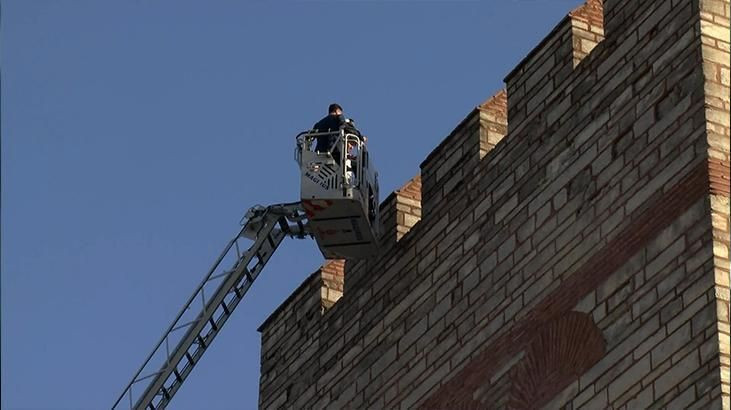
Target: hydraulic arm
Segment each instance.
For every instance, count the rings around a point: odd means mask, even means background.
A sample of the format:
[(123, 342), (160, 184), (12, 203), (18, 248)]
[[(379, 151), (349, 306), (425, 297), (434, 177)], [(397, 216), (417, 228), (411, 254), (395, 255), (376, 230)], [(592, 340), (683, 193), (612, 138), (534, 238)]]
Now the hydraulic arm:
[[(114, 404), (111, 409), (157, 410), (165, 408), (205, 352), (285, 237), (304, 238), (309, 235), (314, 238), (325, 258), (360, 259), (376, 255), (378, 250), (379, 223), (378, 190), (378, 175), (361, 136), (340, 130), (332, 133), (320, 133), (309, 131), (298, 134), (295, 155), (301, 174), (301, 202), (250, 208), (242, 222), (242, 228), (227, 245), (202, 281), (184, 305)], [(335, 143), (329, 152), (316, 152), (312, 146), (318, 137), (335, 138)], [(339, 154), (333, 156), (336, 147)]]
[[(286, 236), (305, 238), (308, 234), (306, 217), (300, 202), (251, 208), (244, 218), (241, 230), (227, 245), (193, 294), (188, 300), (112, 407), (116, 409), (128, 408), (138, 410), (148, 409), (152, 410), (165, 408), (204, 353), (275, 251)], [(253, 239), (253, 245), (244, 246)]]

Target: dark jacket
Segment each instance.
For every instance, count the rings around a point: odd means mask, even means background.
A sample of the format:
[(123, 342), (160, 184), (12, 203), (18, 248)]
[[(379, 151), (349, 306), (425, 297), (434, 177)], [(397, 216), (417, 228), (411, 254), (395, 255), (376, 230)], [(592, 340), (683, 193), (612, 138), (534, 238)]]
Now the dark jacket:
[[(313, 130), (320, 132), (339, 131), (346, 123), (344, 116), (340, 115), (329, 114), (329, 115), (320, 120), (313, 126)], [(317, 144), (315, 149), (320, 152), (329, 151), (337, 139), (337, 135), (317, 136)]]
[(319, 132), (338, 131), (341, 126), (345, 124), (345, 118), (343, 115), (339, 115), (329, 114), (316, 123), (313, 127), (313, 129)]

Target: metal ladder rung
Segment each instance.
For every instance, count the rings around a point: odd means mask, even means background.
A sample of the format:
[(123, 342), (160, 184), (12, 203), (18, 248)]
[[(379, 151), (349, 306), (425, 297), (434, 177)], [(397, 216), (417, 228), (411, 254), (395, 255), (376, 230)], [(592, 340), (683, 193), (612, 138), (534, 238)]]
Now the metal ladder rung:
[(186, 358), (191, 365), (195, 365), (196, 362), (195, 361), (193, 357), (191, 356), (189, 352), (186, 352), (185, 355)]
[(175, 376), (177, 381), (180, 383), (184, 382), (183, 381), (182, 377), (176, 368), (173, 372)]
[(212, 317), (211, 317), (208, 321), (214, 330), (218, 331), (218, 327)]

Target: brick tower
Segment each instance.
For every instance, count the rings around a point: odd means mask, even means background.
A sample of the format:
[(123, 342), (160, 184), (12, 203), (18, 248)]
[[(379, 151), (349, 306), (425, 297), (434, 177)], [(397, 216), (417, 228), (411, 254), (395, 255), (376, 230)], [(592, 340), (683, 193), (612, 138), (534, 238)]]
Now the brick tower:
[(505, 79), (507, 87), (473, 110), (421, 164), (421, 173), (384, 201), (380, 257), (358, 262), (330, 261), (312, 275), (262, 324), (260, 407), (269, 409), (338, 408), (404, 409), (561, 408), (680, 408), (729, 409), (729, 143), (729, 0), (591, 0), (570, 13)]

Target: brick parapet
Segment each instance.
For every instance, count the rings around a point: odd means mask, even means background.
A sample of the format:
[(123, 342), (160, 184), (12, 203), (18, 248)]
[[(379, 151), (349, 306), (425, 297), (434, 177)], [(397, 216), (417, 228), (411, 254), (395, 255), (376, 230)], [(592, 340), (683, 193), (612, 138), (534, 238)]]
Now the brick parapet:
[[(261, 354), (260, 385), (269, 387), (260, 391), (259, 400), (260, 406), (282, 404), (291, 399), (292, 385), (285, 375), (307, 369), (305, 362), (312, 360), (318, 348), (318, 331), (323, 305), (321, 294), (323, 288), (320, 269), (309, 276), (287, 300), (259, 327), (262, 337)], [(281, 363), (287, 363), (287, 367), (282, 367)]]
[(475, 173), (480, 160), (507, 134), (507, 102), (505, 90), (501, 90), (486, 101), (472, 110), (462, 122), (452, 131), (448, 137), (433, 150), (421, 164), (422, 188), (422, 211), (425, 218), (436, 218), (445, 204), (444, 198), (453, 191), (466, 188), (461, 183)]
[(422, 211), (425, 218), (432, 214), (442, 203), (442, 198), (451, 191), (460, 188), (465, 175), (469, 173), (476, 167), (480, 157), (480, 124), (479, 111), (476, 107), (449, 135), (438, 147), (433, 150), (421, 165), (422, 191)]
[(379, 212), (380, 210), (381, 229), (380, 246), (383, 249), (391, 247), (421, 219), (422, 212), (421, 205), (421, 175), (417, 175), (408, 181), (400, 188), (391, 193), (380, 205)]
[(417, 175), (401, 187), (390, 194), (380, 205), (381, 235), (379, 242), (379, 256), (364, 261), (347, 263), (344, 269), (348, 280), (345, 287), (346, 292), (352, 292), (353, 287), (360, 286), (361, 278), (369, 275), (370, 270), (379, 268), (379, 262), (383, 262), (383, 254), (389, 254), (392, 249), (400, 246), (399, 242), (412, 228), (418, 224), (422, 217), (421, 200), (421, 175)]
[(505, 90), (502, 90), (478, 106), (480, 123), (480, 154), (479, 158), (481, 159), (498, 144), (507, 133), (507, 94)]
[[(695, 1), (678, 2), (672, 9), (657, 1), (627, 3), (631, 16), (599, 43), (565, 79), (565, 87), (551, 96), (543, 111), (499, 142), (460, 182), (462, 188), (442, 192), (444, 205), (436, 205), (394, 245), (377, 258), (353, 265), (359, 282), (313, 326), (319, 358), (303, 372), (289, 372), (296, 355), (282, 359), (269, 367), (292, 386), (262, 381), (263, 408), (313, 408), (412, 408), (420, 406), (479, 408), (487, 397), (497, 408), (507, 406), (526, 395), (531, 358), (541, 347), (534, 342), (539, 330), (579, 313), (587, 313), (604, 339), (604, 357), (586, 356), (591, 368), (578, 377), (564, 377), (540, 388), (549, 407), (632, 408), (683, 406), (718, 407), (722, 400), (724, 355), (718, 342), (724, 323), (717, 293), (719, 276), (715, 267), (713, 235), (724, 222), (723, 206), (711, 201), (706, 109)], [(313, 341), (301, 338), (294, 350), (308, 350)], [(596, 331), (582, 319), (565, 323), (580, 323), (589, 335)], [(652, 31), (654, 36), (638, 36), (639, 29)], [(564, 333), (559, 340), (578, 340)], [(722, 213), (708, 217), (716, 207)]]
[(528, 125), (535, 114), (543, 112), (549, 107), (552, 96), (565, 90), (564, 83), (572, 74), (573, 70), (604, 38), (601, 0), (591, 0), (570, 12), (537, 47), (533, 50), (506, 76), (508, 116), (510, 120), (508, 126), (509, 132), (512, 136)]
[(343, 294), (344, 288), (344, 276), (345, 260), (328, 260), (319, 270), (320, 274), (320, 278), (322, 282), (321, 289), (321, 304), (323, 309), (328, 309), (338, 301)]
[(603, 13), (602, 0), (591, 0), (573, 10), (569, 15), (572, 27), (573, 51), (573, 64), (575, 68), (593, 49), (598, 44), (604, 40)]
[[(643, 3), (632, 0), (604, 0), (603, 4), (604, 16), (604, 24), (605, 36), (614, 38), (617, 42), (622, 42), (629, 33), (625, 28), (627, 21), (642, 22), (649, 14)], [(655, 22), (649, 21), (648, 24), (641, 28), (638, 34), (644, 37), (649, 33), (649, 29), (657, 29)], [(657, 5), (662, 9), (661, 13), (665, 13), (673, 5), (671, 1), (665, 5)]]

